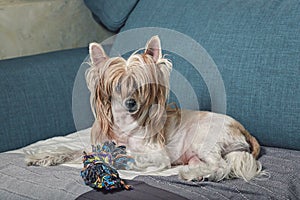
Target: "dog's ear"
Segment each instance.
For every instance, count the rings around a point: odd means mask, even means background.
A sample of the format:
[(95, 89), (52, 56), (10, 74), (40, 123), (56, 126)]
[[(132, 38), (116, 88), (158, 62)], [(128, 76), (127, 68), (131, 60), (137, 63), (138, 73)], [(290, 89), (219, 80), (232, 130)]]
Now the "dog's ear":
[(96, 66), (101, 63), (105, 61), (110, 58), (106, 55), (106, 54), (103, 48), (100, 44), (96, 43), (90, 43), (89, 48), (90, 60), (91, 58), (92, 64), (94, 64)]
[(156, 61), (162, 57), (161, 45), (159, 37), (156, 35), (157, 36), (153, 36), (147, 43), (145, 49), (145, 54), (151, 55), (153, 58), (154, 62), (158, 62)]

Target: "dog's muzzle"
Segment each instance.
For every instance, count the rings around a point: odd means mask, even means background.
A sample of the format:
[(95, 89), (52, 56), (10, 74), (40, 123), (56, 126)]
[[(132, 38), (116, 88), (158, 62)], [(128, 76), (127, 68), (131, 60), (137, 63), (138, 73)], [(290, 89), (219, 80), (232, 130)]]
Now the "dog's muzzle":
[(130, 113), (131, 113), (135, 112), (138, 108), (137, 103), (135, 99), (129, 98), (131, 99), (127, 99), (124, 104), (125, 104), (125, 106)]

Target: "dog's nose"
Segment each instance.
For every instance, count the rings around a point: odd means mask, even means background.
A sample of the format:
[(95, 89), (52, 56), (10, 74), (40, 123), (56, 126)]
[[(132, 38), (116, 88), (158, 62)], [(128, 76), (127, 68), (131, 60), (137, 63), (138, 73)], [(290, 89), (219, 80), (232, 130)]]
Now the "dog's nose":
[(130, 112), (134, 112), (136, 109), (136, 105), (137, 105), (135, 100), (133, 99), (129, 99), (125, 101), (125, 105), (126, 107), (129, 111)]

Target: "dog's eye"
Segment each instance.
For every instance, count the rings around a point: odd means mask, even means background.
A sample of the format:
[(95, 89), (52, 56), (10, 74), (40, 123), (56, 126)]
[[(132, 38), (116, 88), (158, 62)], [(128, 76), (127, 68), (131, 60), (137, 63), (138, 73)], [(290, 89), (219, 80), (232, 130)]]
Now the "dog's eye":
[(121, 84), (119, 82), (115, 88), (115, 91), (119, 93), (121, 92)]
[(133, 84), (133, 89), (138, 90), (139, 88), (138, 84), (135, 82)]

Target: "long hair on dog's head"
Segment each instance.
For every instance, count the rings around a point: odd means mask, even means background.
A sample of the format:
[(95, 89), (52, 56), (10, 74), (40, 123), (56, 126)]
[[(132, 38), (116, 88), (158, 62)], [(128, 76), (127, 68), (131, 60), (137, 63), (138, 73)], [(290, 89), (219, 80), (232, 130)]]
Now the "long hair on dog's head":
[(145, 141), (164, 144), (164, 131), (163, 127), (166, 120), (166, 102), (169, 95), (169, 78), (172, 64), (162, 56), (160, 40), (158, 36), (154, 36), (146, 43), (145, 51), (141, 54), (135, 52), (126, 60), (121, 57), (115, 57), (109, 58), (104, 51), (100, 44), (95, 43), (91, 43), (89, 49), (91, 62), (90, 67), (86, 72), (86, 77), (87, 85), (91, 93), (90, 100), (92, 110), (96, 120), (99, 121), (100, 134), (91, 139), (99, 143), (105, 138), (112, 140), (117, 138), (114, 125), (114, 117), (112, 111), (112, 107), (117, 103), (123, 106), (145, 132)]

